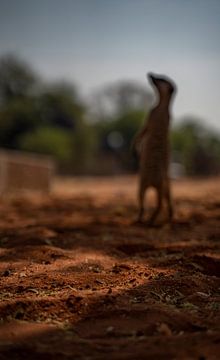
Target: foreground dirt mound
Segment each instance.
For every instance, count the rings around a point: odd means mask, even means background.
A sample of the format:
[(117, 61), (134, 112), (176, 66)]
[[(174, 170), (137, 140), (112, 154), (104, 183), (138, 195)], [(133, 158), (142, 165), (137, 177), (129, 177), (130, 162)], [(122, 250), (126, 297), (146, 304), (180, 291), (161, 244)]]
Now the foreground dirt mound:
[(133, 179), (127, 178), (116, 183), (109, 180), (102, 186), (97, 180), (87, 180), (85, 184), (73, 182), (74, 191), (68, 193), (64, 183), (53, 195), (42, 198), (33, 196), (2, 200), (0, 204), (0, 320), (0, 359), (187, 359), (219, 359), (220, 344), (220, 184), (218, 180), (185, 182), (174, 185), (176, 215), (172, 225), (160, 224), (155, 228), (133, 225), (136, 211)]

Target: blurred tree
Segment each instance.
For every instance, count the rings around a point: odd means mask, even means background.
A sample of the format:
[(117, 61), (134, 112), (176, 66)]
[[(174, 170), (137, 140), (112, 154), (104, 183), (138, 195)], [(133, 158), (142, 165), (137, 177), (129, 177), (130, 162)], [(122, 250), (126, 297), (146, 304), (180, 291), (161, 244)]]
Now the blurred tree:
[(62, 128), (69, 129), (74, 129), (81, 120), (85, 113), (86, 109), (82, 102), (74, 85), (63, 81), (48, 85), (44, 87), (42, 93), (38, 97), (38, 105), (39, 117), (43, 123), (47, 125), (58, 126)]
[(69, 172), (78, 173), (82, 173), (91, 171), (97, 146), (97, 139), (92, 126), (86, 122), (85, 117), (87, 109), (81, 99), (75, 86), (71, 83), (61, 81), (46, 87), (44, 92), (39, 98), (40, 118), (44, 124), (65, 130), (70, 137), (70, 150), (71, 156), (69, 161), (66, 166), (62, 166), (62, 170), (68, 169)]
[(95, 94), (92, 99), (90, 109), (87, 116), (87, 119), (94, 124), (94, 129), (98, 136), (99, 148), (98, 157), (104, 158), (108, 159), (109, 166), (109, 170), (104, 163), (105, 171), (111, 173), (111, 166), (118, 170), (112, 169), (112, 173), (131, 171), (136, 168), (136, 162), (132, 156), (130, 148), (133, 137), (141, 125), (148, 109), (153, 100), (153, 95), (146, 87), (133, 81), (121, 81), (106, 86)]
[(202, 126), (200, 120), (193, 118), (187, 118), (182, 120), (180, 124), (176, 125), (172, 131), (171, 136), (172, 146), (173, 150), (173, 154), (178, 154), (178, 160), (183, 164), (188, 175), (209, 175), (218, 173), (220, 170), (220, 137), (216, 134)]
[(86, 108), (80, 98), (77, 90), (74, 84), (62, 81), (51, 84), (41, 83), (30, 66), (16, 56), (8, 55), (0, 58), (0, 146), (53, 155), (58, 161), (61, 169), (72, 171), (82, 171), (89, 163), (94, 156), (95, 138), (93, 129), (86, 124), (85, 119)]
[(52, 127), (38, 127), (34, 132), (26, 133), (19, 137), (18, 142), (19, 148), (23, 150), (39, 153), (46, 154), (54, 156), (59, 162), (64, 163), (69, 162), (71, 158), (71, 138), (68, 132), (64, 130), (58, 128)]
[(78, 126), (73, 135), (72, 140), (72, 164), (73, 172), (79, 174), (83, 174), (94, 173), (94, 168), (96, 165), (99, 166), (97, 157), (98, 145), (98, 138), (97, 133), (94, 127), (90, 124), (88, 124), (83, 121)]
[[(0, 58), (0, 146), (31, 151), (53, 155), (58, 161), (62, 171), (78, 174), (87, 173), (102, 173), (101, 160), (106, 173), (129, 172), (136, 168), (136, 164), (131, 154), (130, 145), (134, 135), (140, 127), (153, 100), (153, 95), (145, 86), (129, 81), (123, 81), (108, 85), (93, 96), (91, 107), (85, 105), (79, 95), (77, 87), (72, 83), (61, 81), (51, 84), (41, 82), (29, 65), (15, 56), (9, 55)], [(171, 136), (173, 151), (173, 158), (184, 165), (187, 175), (208, 175), (220, 172), (220, 140), (219, 136), (203, 127), (200, 120), (189, 117), (173, 128)]]
[(149, 107), (153, 101), (153, 93), (144, 86), (142, 84), (131, 81), (121, 81), (108, 85), (102, 89), (97, 92), (92, 98), (91, 103), (91, 113), (90, 117), (95, 121), (106, 120), (111, 120), (111, 118), (117, 118), (123, 115), (133, 111), (147, 111)]
[(0, 105), (6, 104), (12, 100), (24, 97), (30, 95), (37, 83), (37, 77), (36, 75), (26, 62), (20, 59), (16, 56), (11, 54), (3, 56), (0, 60)]
[(146, 115), (143, 111), (134, 110), (123, 114), (117, 118), (107, 121), (101, 121), (95, 124), (97, 134), (98, 134), (100, 146), (100, 152), (111, 153), (117, 160), (120, 168), (122, 172), (127, 171), (131, 171), (136, 168), (136, 164), (131, 152), (131, 143), (134, 135), (138, 130), (142, 124), (143, 120)]
[(0, 60), (0, 145), (5, 147), (14, 148), (18, 148), (17, 138), (23, 133), (29, 131), (37, 126), (36, 108), (35, 107), (36, 103), (34, 94), (37, 90), (39, 80), (34, 72), (28, 64), (14, 55), (5, 55)]
[(126, 81), (113, 85), (106, 88), (105, 95), (111, 102), (114, 110), (114, 114), (121, 116), (135, 110), (145, 110), (148, 108), (149, 104), (152, 100), (152, 96), (151, 92), (147, 91), (145, 87), (137, 83), (129, 81), (125, 82)]
[(7, 148), (18, 148), (19, 146), (17, 142), (18, 137), (22, 134), (30, 131), (35, 129), (38, 124), (38, 120), (36, 112), (36, 106), (35, 108), (36, 103), (33, 98), (25, 98), (21, 99), (15, 99), (8, 104), (0, 108), (0, 145)]

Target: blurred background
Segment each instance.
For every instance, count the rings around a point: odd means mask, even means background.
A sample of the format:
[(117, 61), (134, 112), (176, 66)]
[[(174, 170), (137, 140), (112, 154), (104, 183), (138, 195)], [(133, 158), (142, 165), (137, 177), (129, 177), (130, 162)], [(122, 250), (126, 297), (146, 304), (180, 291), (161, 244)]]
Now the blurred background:
[(0, 14), (0, 147), (50, 155), (56, 160), (58, 172), (64, 175), (110, 175), (134, 173), (137, 169), (136, 159), (132, 155), (130, 149), (131, 140), (144, 121), (155, 99), (155, 95), (146, 80), (146, 73), (150, 71), (167, 75), (175, 81), (179, 89), (174, 102), (171, 134), (172, 152), (172, 164), (171, 168), (173, 177), (184, 175), (195, 176), (208, 176), (220, 173), (220, 109), (219, 105), (220, 63), (220, 45), (219, 41), (220, 25), (220, 2), (216, 0), (110, 0), (18, 0), (0, 0), (1, 9)]

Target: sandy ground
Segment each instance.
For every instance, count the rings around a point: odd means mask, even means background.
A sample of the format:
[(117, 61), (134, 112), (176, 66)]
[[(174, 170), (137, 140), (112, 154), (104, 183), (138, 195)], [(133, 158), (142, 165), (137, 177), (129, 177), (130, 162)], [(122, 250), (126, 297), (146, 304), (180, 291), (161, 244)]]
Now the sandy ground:
[[(0, 208), (0, 359), (160, 359), (192, 359), (203, 360), (220, 359), (220, 179), (198, 180), (186, 180), (173, 183), (175, 218), (171, 225), (163, 224), (163, 218), (159, 219), (162, 226), (151, 228), (133, 223), (136, 215), (136, 189), (137, 181), (135, 177), (116, 177), (103, 179), (56, 179), (51, 195), (27, 195), (1, 199)], [(154, 204), (154, 195), (151, 191), (148, 198), (149, 209), (146, 213), (146, 219)]]

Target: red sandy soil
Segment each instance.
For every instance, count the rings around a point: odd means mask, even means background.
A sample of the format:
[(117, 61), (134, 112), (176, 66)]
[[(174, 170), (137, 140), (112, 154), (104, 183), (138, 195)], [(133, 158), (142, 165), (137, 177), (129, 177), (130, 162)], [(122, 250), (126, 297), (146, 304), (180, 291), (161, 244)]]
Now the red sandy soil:
[[(171, 225), (165, 224), (152, 228), (132, 223), (137, 213), (135, 197), (136, 179), (131, 177), (102, 179), (56, 180), (51, 195), (42, 196), (28, 195), (2, 199), (0, 203), (0, 351), (0, 359), (82, 359), (86, 360), (101, 359), (191, 359), (204, 360), (220, 359), (220, 179), (198, 180), (185, 180), (173, 184), (175, 219)], [(154, 196), (150, 193), (148, 214), (152, 211)]]

